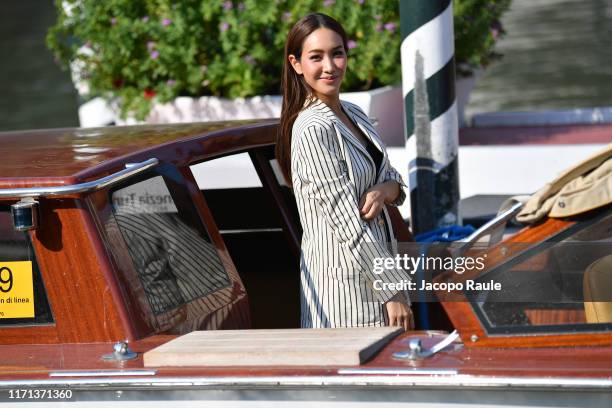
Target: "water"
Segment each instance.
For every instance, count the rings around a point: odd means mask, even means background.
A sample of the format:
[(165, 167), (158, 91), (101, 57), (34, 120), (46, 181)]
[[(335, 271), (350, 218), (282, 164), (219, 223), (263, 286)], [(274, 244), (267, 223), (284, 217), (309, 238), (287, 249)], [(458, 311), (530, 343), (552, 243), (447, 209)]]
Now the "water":
[[(507, 110), (518, 111), (603, 106), (612, 106), (612, 0), (514, 0), (512, 7), (502, 20), (508, 34), (498, 44), (498, 50), (506, 55), (503, 60), (494, 64), (485, 71), (474, 92), (467, 110), (468, 115), (480, 112)], [(0, 19), (0, 89), (4, 90), (0, 102), (0, 130), (77, 126), (77, 96), (67, 72), (60, 70), (44, 43), (45, 32), (55, 19), (55, 10), (51, 1), (29, 0), (2, 0)]]
[(470, 115), (478, 112), (499, 111), (523, 111), (604, 106), (612, 106), (612, 0), (514, 0), (510, 9), (504, 16), (502, 21), (507, 34), (498, 44), (497, 50), (503, 54), (505, 58), (486, 69), (475, 89), (466, 112)]
[(77, 105), (77, 94), (70, 80), (69, 73), (61, 70), (54, 61), (52, 53), (46, 48), (45, 39), (47, 29), (54, 23), (56, 17), (53, 1), (27, 0), (2, 0), (0, 19), (0, 54), (2, 58), (0, 65), (0, 88), (3, 92), (0, 98), (0, 130), (16, 130), (21, 129), (78, 126)]

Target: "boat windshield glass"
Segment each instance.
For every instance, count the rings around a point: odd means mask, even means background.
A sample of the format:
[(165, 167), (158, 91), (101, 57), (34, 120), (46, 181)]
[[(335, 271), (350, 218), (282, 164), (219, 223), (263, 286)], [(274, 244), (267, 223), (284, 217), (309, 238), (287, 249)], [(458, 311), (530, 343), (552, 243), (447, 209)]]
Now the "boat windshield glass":
[[(485, 284), (487, 290), (469, 292), (468, 297), (474, 310), (489, 334), (521, 334), (606, 331), (612, 330), (612, 241), (612, 207), (581, 218), (577, 223), (547, 240), (537, 244), (509, 244), (506, 249), (518, 254), (480, 274), (474, 281)], [(501, 290), (493, 290), (492, 284), (498, 284)]]
[(112, 207), (114, 216), (135, 268), (150, 307), (155, 315), (159, 315), (226, 287), (230, 286), (230, 280), (216, 249), (198, 217), (189, 196), (172, 181), (172, 177), (156, 175), (119, 187), (111, 192)]

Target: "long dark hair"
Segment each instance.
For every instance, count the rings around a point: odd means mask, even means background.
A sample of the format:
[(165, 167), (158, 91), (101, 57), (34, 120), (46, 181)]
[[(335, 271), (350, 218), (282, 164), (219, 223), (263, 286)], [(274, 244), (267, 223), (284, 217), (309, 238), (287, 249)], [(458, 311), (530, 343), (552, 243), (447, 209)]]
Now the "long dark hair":
[(327, 15), (320, 13), (310, 13), (298, 21), (289, 32), (285, 45), (283, 66), (281, 83), (282, 105), (279, 130), (277, 136), (275, 154), (286, 181), (291, 187), (291, 137), (293, 125), (307, 98), (313, 91), (304, 79), (303, 75), (299, 75), (293, 68), (288, 59), (289, 55), (293, 55), (299, 60), (301, 56), (304, 41), (311, 33), (320, 28), (327, 28), (336, 32), (341, 36), (345, 51), (348, 51), (346, 34), (339, 22)]

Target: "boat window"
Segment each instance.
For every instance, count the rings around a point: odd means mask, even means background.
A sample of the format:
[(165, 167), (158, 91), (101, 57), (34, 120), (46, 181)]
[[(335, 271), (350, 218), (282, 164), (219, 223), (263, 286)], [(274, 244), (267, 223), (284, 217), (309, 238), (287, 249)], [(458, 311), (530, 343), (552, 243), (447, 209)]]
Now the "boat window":
[(134, 265), (153, 314), (159, 315), (224, 288), (230, 286), (230, 280), (216, 249), (203, 226), (187, 192), (181, 184), (181, 175), (176, 170), (142, 178), (111, 191), (113, 213)]
[(487, 271), (477, 278), (476, 282), (484, 283), (493, 281), (501, 284), (502, 290), (474, 292), (469, 296), (472, 306), (488, 333), (493, 334), (522, 334), (606, 331), (612, 330), (612, 266), (612, 208), (583, 218), (571, 227), (548, 240), (535, 246), (524, 244), (525, 250), (502, 264)]
[(9, 205), (0, 205), (0, 328), (16, 326), (49, 324), (53, 322), (53, 318), (35, 254), (29, 234), (25, 232), (20, 232), (13, 229)]

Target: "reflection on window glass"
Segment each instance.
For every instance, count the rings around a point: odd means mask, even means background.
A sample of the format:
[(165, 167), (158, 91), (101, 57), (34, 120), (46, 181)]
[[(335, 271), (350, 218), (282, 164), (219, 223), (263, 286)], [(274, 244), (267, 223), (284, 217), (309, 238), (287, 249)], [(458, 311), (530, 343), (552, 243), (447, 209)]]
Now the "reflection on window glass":
[(612, 210), (608, 210), (591, 219), (580, 222), (554, 237), (551, 241), (532, 246), (518, 256), (484, 273), (476, 280), (485, 282), (492, 279), (502, 284), (503, 291), (477, 294), (471, 297), (473, 307), (489, 333), (525, 333), (609, 330), (612, 322)]
[(215, 248), (200, 226), (193, 225), (196, 218), (188, 208), (179, 210), (162, 176), (156, 176), (117, 190), (112, 193), (113, 211), (144, 289), (153, 312), (159, 314), (168, 311), (191, 301), (228, 286), (230, 281)]
[(33, 325), (53, 323), (53, 318), (32, 245), (28, 233), (15, 231), (13, 228), (9, 205), (0, 205), (0, 328), (18, 325)]

